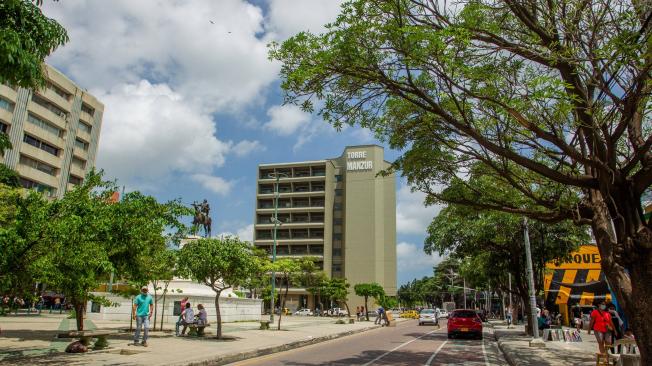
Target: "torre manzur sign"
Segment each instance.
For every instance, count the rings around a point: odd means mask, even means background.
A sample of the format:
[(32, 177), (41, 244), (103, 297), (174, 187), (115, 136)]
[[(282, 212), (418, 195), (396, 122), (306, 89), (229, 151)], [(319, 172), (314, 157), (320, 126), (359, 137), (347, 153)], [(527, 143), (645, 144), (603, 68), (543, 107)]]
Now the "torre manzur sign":
[(347, 152), (347, 171), (354, 171), (373, 170), (373, 161), (369, 160), (360, 160), (367, 158), (367, 151), (355, 151), (353, 152)]

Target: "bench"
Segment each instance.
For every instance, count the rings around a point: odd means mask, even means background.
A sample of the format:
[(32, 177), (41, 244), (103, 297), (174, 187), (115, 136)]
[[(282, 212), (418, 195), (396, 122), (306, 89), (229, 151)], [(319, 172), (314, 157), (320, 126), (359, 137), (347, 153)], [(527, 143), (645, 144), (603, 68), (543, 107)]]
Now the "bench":
[(189, 329), (189, 331), (188, 335), (191, 336), (195, 336), (200, 337), (204, 336), (204, 331), (206, 327), (210, 327), (210, 324), (200, 324), (194, 323), (188, 325)]
[(92, 338), (96, 338), (97, 340), (93, 346), (93, 349), (96, 350), (104, 349), (108, 347), (107, 337), (118, 333), (116, 331), (108, 330), (94, 331), (73, 331), (62, 333), (60, 333), (56, 336), (59, 338), (70, 338), (79, 339), (81, 343), (88, 347)]

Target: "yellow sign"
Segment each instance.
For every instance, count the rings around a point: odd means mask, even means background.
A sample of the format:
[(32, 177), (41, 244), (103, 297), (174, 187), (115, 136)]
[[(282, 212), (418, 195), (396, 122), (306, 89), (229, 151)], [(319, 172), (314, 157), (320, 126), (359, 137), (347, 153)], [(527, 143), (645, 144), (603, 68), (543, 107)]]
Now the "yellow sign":
[(547, 263), (546, 267), (553, 270), (558, 269), (580, 270), (579, 269), (601, 270), (601, 258), (597, 246), (589, 245), (585, 245), (580, 247), (578, 251), (572, 253), (569, 258), (559, 263), (551, 262)]

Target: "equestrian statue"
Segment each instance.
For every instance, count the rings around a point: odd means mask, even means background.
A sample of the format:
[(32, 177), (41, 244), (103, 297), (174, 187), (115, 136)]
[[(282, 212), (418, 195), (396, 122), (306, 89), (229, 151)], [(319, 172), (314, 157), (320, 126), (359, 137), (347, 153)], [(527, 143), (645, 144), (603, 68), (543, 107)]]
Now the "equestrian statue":
[(194, 208), (195, 212), (192, 224), (192, 229), (193, 235), (196, 235), (200, 225), (204, 228), (204, 237), (211, 237), (211, 231), (212, 221), (209, 215), (210, 207), (206, 199), (204, 199), (202, 203), (193, 202), (192, 205)]

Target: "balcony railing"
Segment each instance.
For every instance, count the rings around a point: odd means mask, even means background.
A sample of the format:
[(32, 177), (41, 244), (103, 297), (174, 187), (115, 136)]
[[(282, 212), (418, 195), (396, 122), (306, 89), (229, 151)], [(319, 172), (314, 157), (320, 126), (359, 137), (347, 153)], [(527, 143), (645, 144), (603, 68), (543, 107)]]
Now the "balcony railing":
[(324, 205), (324, 201), (314, 201), (311, 203), (311, 207), (323, 207)]

